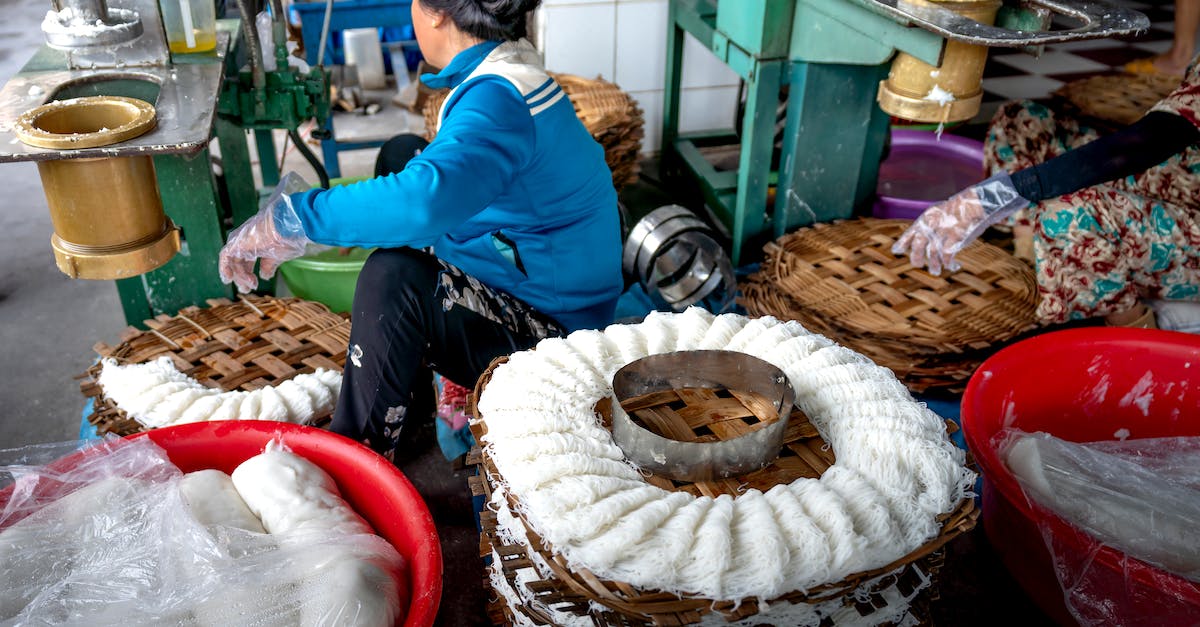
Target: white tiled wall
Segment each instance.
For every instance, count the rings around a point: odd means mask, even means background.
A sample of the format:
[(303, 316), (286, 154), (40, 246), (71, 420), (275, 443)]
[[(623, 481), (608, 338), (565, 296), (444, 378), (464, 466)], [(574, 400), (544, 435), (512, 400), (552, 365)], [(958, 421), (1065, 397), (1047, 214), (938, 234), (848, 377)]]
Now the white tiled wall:
[[(657, 152), (660, 147), (668, 10), (668, 0), (544, 0), (535, 19), (535, 41), (544, 54), (547, 70), (590, 77), (599, 76), (616, 84), (635, 98), (643, 109), (646, 126), (643, 153)], [(736, 113), (738, 76), (690, 36), (685, 46), (680, 123), (681, 131), (731, 128)]]

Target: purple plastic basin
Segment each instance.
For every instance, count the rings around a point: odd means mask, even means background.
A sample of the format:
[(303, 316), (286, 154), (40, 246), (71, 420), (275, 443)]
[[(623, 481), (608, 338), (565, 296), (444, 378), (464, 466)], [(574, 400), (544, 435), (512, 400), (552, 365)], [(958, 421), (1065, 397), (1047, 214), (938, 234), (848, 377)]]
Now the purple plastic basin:
[(943, 133), (940, 140), (935, 132), (911, 130), (892, 130), (890, 154), (881, 164), (877, 186), (877, 198), (871, 214), (876, 218), (915, 219), (930, 205), (945, 199), (962, 189), (985, 178), (983, 170), (983, 144), (979, 141)]

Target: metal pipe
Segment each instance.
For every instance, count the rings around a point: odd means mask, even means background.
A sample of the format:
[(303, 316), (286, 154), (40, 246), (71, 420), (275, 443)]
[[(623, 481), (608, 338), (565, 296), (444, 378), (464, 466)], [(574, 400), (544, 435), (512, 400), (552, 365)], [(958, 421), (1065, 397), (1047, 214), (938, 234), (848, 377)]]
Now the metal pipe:
[(70, 20), (71, 24), (84, 24), (107, 23), (108, 19), (108, 10), (106, 0), (63, 0), (62, 4), (64, 8), (68, 8), (72, 9), (72, 16)]
[(324, 54), (330, 28), (333, 5), (333, 0), (327, 0), (321, 34), (319, 41), (317, 65), (322, 67), (324, 63)]
[(261, 46), (257, 33), (255, 22), (256, 17), (250, 4), (250, 0), (237, 0), (238, 7), (242, 18), (242, 31), (249, 49), (248, 58), (251, 71), (253, 86), (255, 90), (256, 108), (264, 106), (263, 100), (264, 96), (263, 91), (265, 87), (265, 73), (263, 69), (263, 62)]

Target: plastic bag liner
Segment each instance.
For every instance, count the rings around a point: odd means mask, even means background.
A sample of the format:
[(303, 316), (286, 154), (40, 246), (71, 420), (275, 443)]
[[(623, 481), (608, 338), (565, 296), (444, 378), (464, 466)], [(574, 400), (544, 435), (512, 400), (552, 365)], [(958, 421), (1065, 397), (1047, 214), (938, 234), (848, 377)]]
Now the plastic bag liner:
[(199, 524), (184, 503), (178, 486), (183, 474), (150, 439), (105, 440), (45, 466), (30, 465), (31, 460), (72, 449), (52, 447), (0, 452), (0, 460), (18, 461), (0, 468), (0, 625), (30, 624), (145, 625), (391, 625), (398, 622), (397, 581), (402, 581), (403, 560), (388, 542), (373, 534), (330, 536), (253, 533), (232, 527)]
[[(1200, 623), (1200, 605), (1181, 604), (1184, 614), (1132, 617), (1116, 614), (1112, 608), (1127, 605), (1113, 602), (1116, 595), (1157, 594), (1183, 599), (1196, 588), (1180, 578), (1200, 583), (1200, 542), (1196, 533), (1200, 526), (1200, 437), (1181, 437), (1083, 443), (1069, 442), (1041, 432), (1032, 434), (1010, 429), (997, 434), (996, 445), (1038, 516), (1036, 521), (1049, 550), (1069, 609), (1082, 625), (1151, 625)], [(1119, 552), (1116, 567), (1096, 558), (1105, 545)], [(1071, 527), (1052, 524), (1056, 516)], [(1148, 568), (1140, 560), (1157, 568)]]

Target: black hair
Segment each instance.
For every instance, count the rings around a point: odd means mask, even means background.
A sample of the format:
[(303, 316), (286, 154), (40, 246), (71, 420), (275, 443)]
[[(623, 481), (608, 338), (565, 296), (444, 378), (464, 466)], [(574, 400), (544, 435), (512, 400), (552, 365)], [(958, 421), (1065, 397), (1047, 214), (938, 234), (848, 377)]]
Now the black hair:
[(501, 40), (508, 41), (520, 39), (526, 35), (527, 13), (537, 8), (542, 0), (420, 0), (421, 4), (428, 9), (446, 14), (458, 28), (467, 34), (482, 40)]

